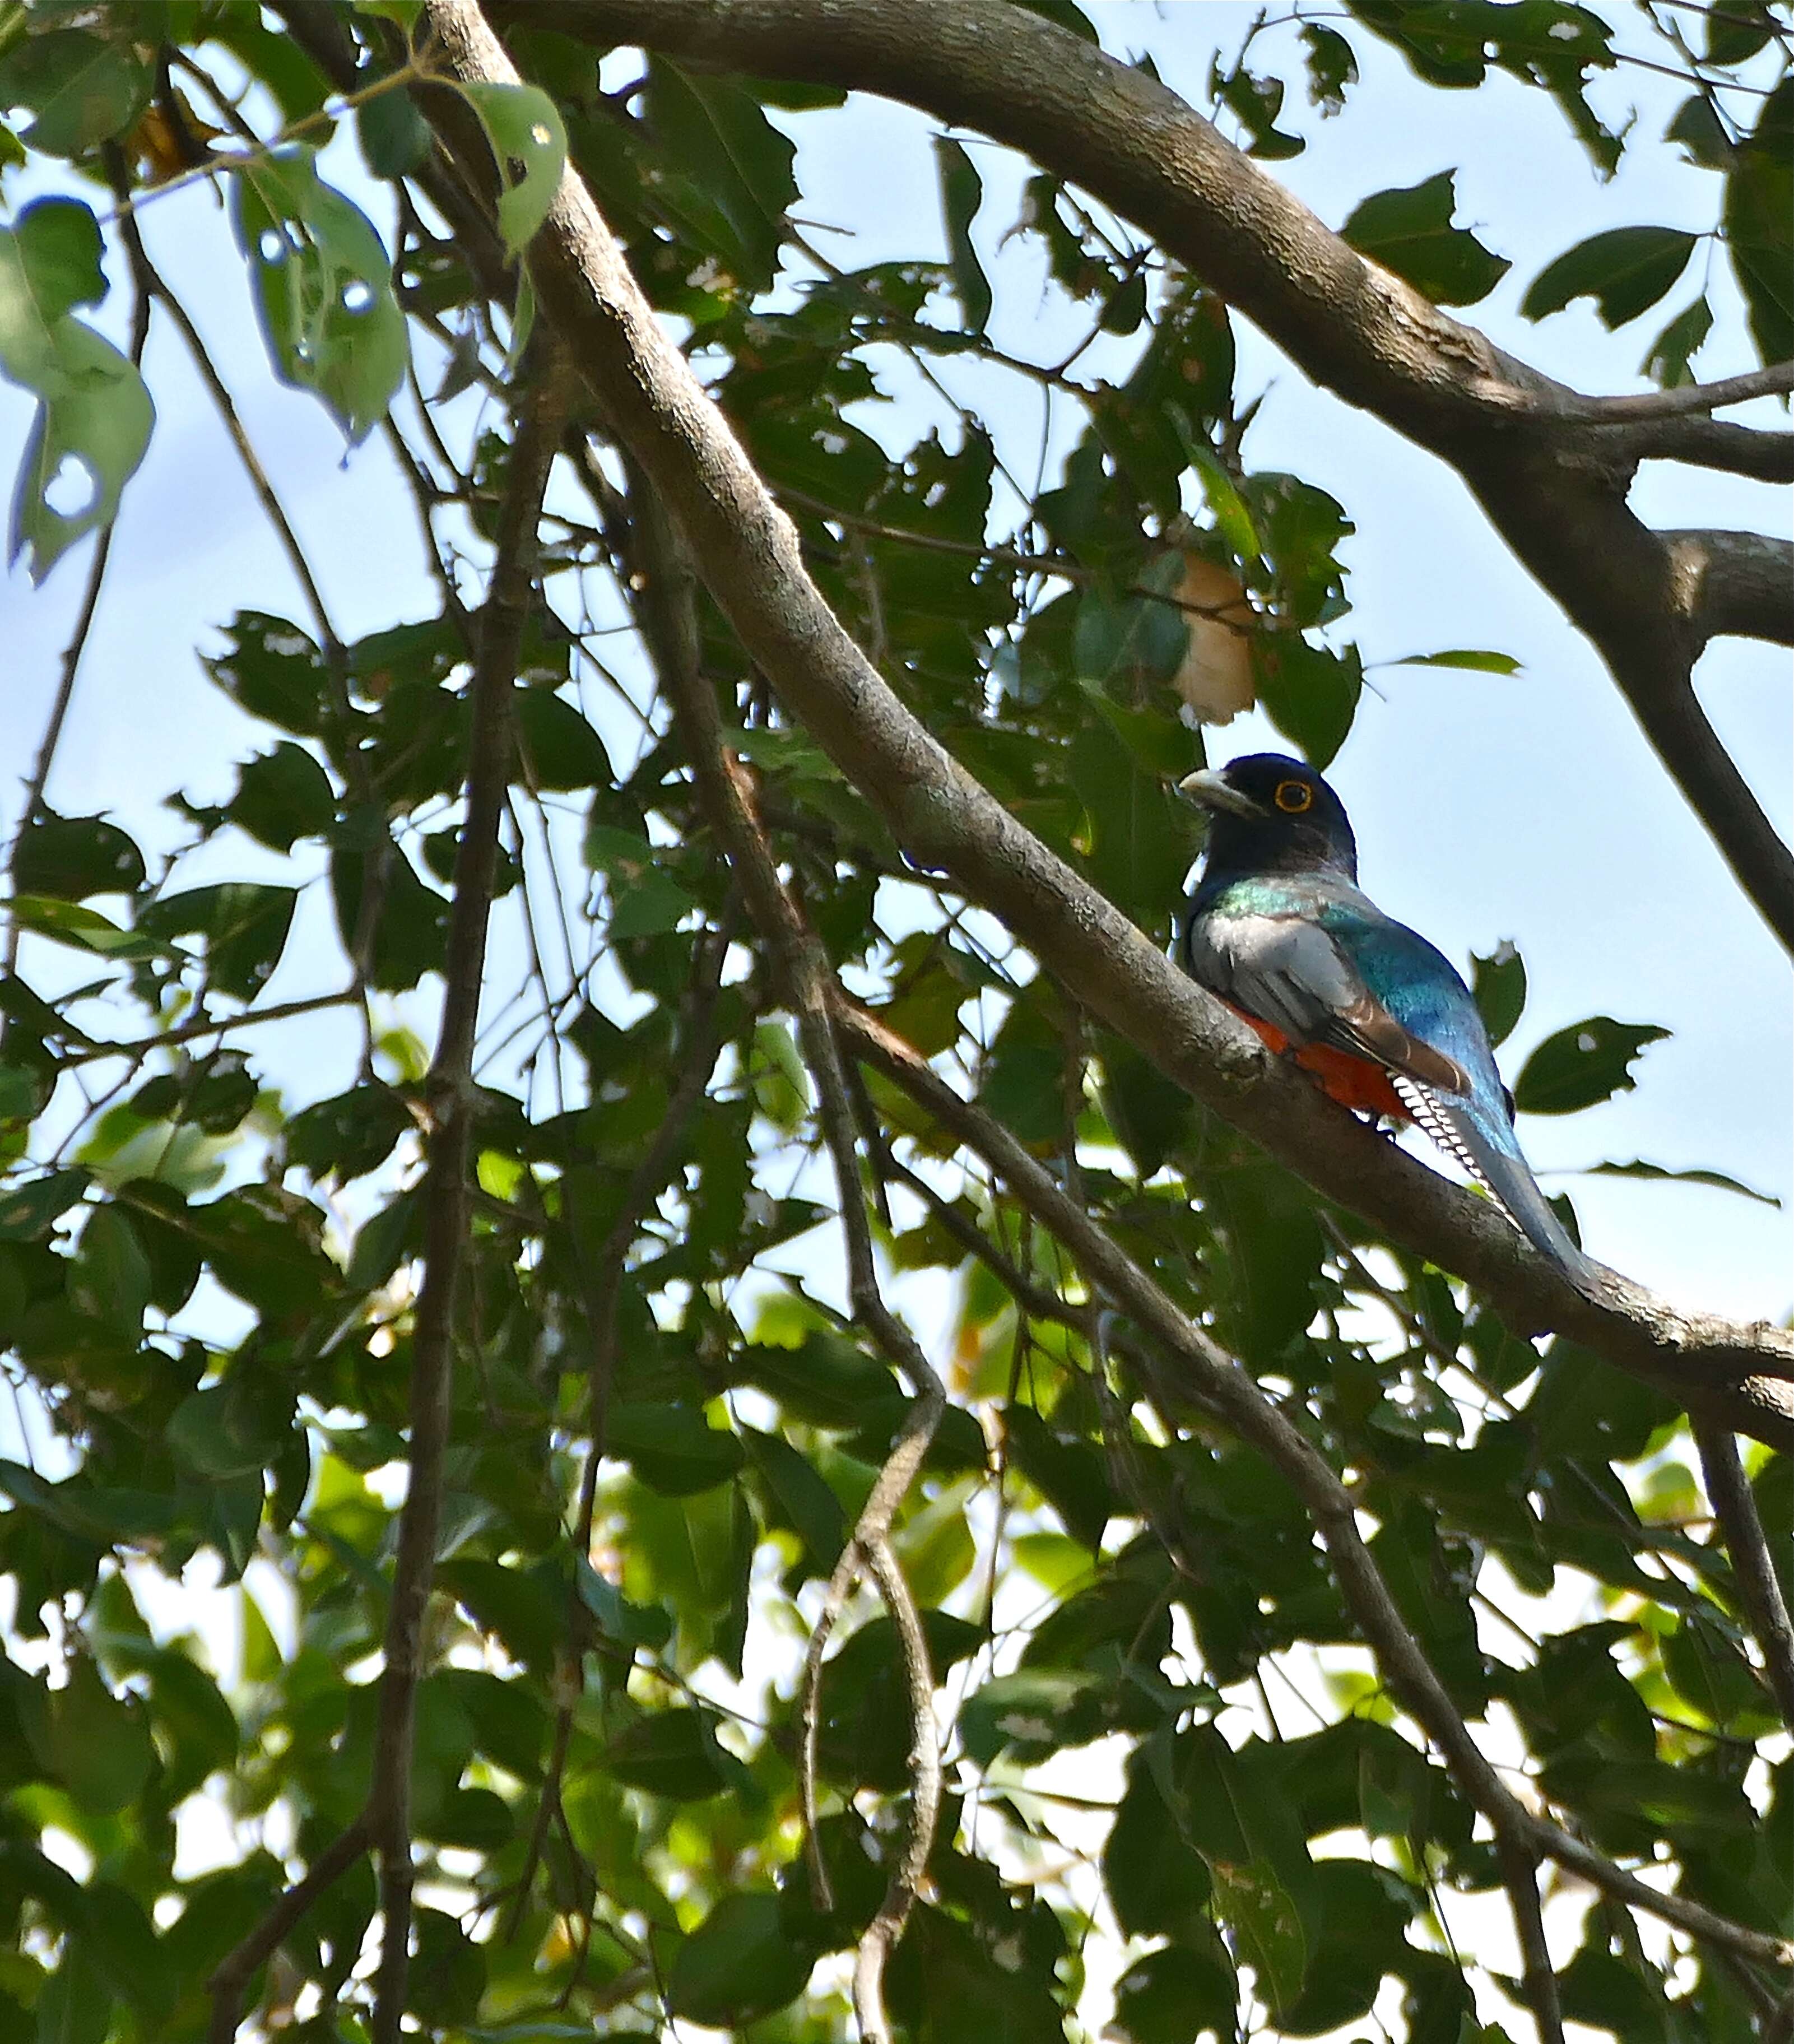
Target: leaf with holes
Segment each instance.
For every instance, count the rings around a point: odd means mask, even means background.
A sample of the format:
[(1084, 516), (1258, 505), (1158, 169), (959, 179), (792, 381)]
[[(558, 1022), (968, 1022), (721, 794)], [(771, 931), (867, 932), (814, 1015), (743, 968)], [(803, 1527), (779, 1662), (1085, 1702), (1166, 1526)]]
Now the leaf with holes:
[(1541, 1043), (1527, 1059), (1513, 1088), (1517, 1110), (1543, 1115), (1574, 1112), (1635, 1086), (1630, 1068), (1646, 1045), (1667, 1038), (1671, 1032), (1660, 1027), (1623, 1023), (1598, 1015), (1557, 1032)]
[(567, 158), (567, 136), (559, 113), (548, 94), (535, 86), (483, 83), (462, 85), (459, 88), (482, 122), (499, 171), (502, 188), (497, 202), (497, 224), (508, 249), (514, 255), (525, 248), (544, 222), (559, 186)]
[(105, 294), (97, 225), (87, 208), (64, 200), (45, 200), (24, 209), (14, 229), (0, 229), (0, 372), (40, 400), (20, 463), (13, 506), (9, 559), (25, 555), (33, 582), (40, 582), (68, 548), (115, 517), (122, 491), (147, 448), (156, 414), (148, 390), (135, 365), (104, 337), (71, 315), (74, 305), (97, 302)]
[(317, 175), (315, 150), (298, 145), (247, 163), (231, 180), (236, 236), (251, 268), (257, 309), (271, 359), (282, 380), (316, 394), (331, 412), (351, 444), (358, 444), (385, 414), (403, 378), (409, 357), (405, 321), (394, 295), (390, 263), (377, 232), (362, 211)]

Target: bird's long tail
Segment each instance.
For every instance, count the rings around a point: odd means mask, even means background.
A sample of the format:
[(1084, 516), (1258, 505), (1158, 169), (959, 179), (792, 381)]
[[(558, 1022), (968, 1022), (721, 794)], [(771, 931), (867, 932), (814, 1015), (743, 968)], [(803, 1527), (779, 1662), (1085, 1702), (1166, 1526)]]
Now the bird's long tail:
[(1457, 1162), (1497, 1202), (1519, 1231), (1585, 1294), (1592, 1295), (1600, 1289), (1596, 1269), (1572, 1239), (1545, 1199), (1517, 1147), (1495, 1138), (1473, 1105), (1461, 1105), (1434, 1089), (1401, 1074), (1392, 1074), (1392, 1084), (1414, 1120), (1439, 1149)]

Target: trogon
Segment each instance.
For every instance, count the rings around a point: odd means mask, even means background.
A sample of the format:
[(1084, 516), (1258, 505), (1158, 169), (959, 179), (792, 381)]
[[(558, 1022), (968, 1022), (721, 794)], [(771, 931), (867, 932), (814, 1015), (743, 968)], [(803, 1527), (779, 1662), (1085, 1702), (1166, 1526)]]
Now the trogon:
[(1512, 1111), (1474, 997), (1450, 962), (1420, 935), (1384, 914), (1358, 886), (1355, 837), (1340, 798), (1318, 772), (1287, 756), (1262, 753), (1189, 775), (1179, 786), (1209, 813), (1209, 831), (1200, 882), (1186, 904), (1178, 942), (1185, 969), (1243, 1018), (1274, 1052), (1289, 1054), (1336, 1102), (1352, 1109), (1416, 1124), (1489, 1193), (1536, 1247), (1585, 1293), (1594, 1287), (1593, 1270), (1545, 1201), (1517, 1143)]

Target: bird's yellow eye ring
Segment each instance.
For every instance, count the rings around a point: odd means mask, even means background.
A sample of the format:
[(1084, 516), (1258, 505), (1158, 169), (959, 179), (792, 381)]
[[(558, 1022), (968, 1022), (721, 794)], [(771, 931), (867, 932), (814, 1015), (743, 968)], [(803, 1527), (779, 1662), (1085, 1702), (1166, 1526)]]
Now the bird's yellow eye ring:
[(1293, 779), (1280, 782), (1274, 792), (1274, 801), (1278, 808), (1287, 813), (1299, 814), (1305, 812), (1312, 805), (1313, 791), (1308, 784)]

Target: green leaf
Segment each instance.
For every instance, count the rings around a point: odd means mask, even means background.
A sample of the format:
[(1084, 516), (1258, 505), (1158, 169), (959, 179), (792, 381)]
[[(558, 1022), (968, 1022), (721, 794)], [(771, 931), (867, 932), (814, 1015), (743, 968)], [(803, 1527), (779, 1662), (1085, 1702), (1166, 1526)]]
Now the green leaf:
[(94, 1962), (80, 1944), (71, 1942), (60, 1964), (46, 1983), (36, 2007), (36, 2044), (104, 2044), (111, 2025), (113, 1997)]
[(403, 1099), (386, 1085), (370, 1082), (311, 1105), (289, 1120), (285, 1132), (286, 1162), (318, 1179), (329, 1174), (343, 1184), (373, 1171), (383, 1163), (402, 1137), (417, 1126)]
[(1514, 1086), (1516, 1108), (1523, 1113), (1559, 1114), (1577, 1112), (1635, 1086), (1630, 1068), (1646, 1045), (1667, 1038), (1671, 1032), (1658, 1026), (1625, 1024), (1598, 1015), (1557, 1032), (1541, 1043), (1528, 1058)]
[(1651, 1181), (1690, 1183), (1728, 1191), (1778, 1209), (1783, 1204), (1780, 1197), (1759, 1191), (1725, 1174), (1709, 1169), (1675, 1170), (1636, 1158), (1629, 1162), (1605, 1161), (1588, 1167), (1586, 1175), (1603, 1175)]
[(71, 314), (71, 305), (95, 302), (104, 293), (94, 248), (98, 231), (87, 209), (65, 201), (45, 201), (26, 209), (15, 229), (0, 229), (0, 372), (39, 398), (20, 464), (13, 505), (9, 559), (25, 555), (33, 580), (40, 583), (67, 549), (115, 517), (124, 486), (141, 462), (154, 424), (154, 405), (139, 371), (114, 345)]
[(1275, 2011), (1292, 2004), (1300, 1993), (1308, 1965), (1308, 1942), (1299, 1911), (1267, 1862), (1254, 1858), (1242, 1865), (1217, 1864), (1213, 1869), (1216, 1908), (1235, 1934), (1240, 1957), (1254, 1967), (1260, 1992)]
[(735, 2028), (782, 2008), (802, 1992), (816, 1954), (792, 1942), (786, 1931), (778, 1896), (767, 1892), (737, 1892), (723, 1896), (677, 1952), (667, 1979), (665, 2004), (671, 2014), (713, 2028)]
[(1258, 557), (1263, 549), (1250, 511), (1234, 480), (1208, 442), (1198, 433), (1186, 436), (1185, 452), (1200, 482), (1205, 501), (1215, 517), (1216, 529), (1229, 547), (1242, 560), (1249, 562)]
[(1488, 295), (1512, 265), (1483, 246), (1471, 231), (1451, 224), (1456, 202), (1454, 171), (1444, 171), (1412, 187), (1392, 189), (1370, 196), (1355, 209), (1340, 230), (1344, 239), (1362, 253), (1410, 283), (1435, 303), (1451, 305), (1472, 305)]
[(1794, 357), (1794, 79), (1784, 77), (1765, 102), (1757, 128), (1741, 147), (1726, 185), (1723, 222), (1731, 261), (1746, 300), (1753, 336), (1765, 365)]
[(213, 680), (248, 713), (299, 736), (317, 736), (325, 730), (331, 711), (329, 675), (319, 647), (301, 628), (286, 619), (255, 611), (240, 612), (226, 630), (227, 651), (206, 663)]
[(605, 1440), (608, 1451), (629, 1462), (645, 1483), (663, 1495), (679, 1497), (705, 1490), (737, 1474), (744, 1459), (742, 1445), (732, 1432), (710, 1427), (701, 1413), (688, 1406), (675, 1404), (620, 1404), (611, 1408)]
[(1210, 86), (1216, 102), (1235, 114), (1247, 133), (1247, 153), (1264, 160), (1284, 160), (1300, 154), (1306, 145), (1302, 137), (1277, 129), (1275, 124), (1285, 99), (1285, 86), (1277, 77), (1252, 74), (1242, 65), (1224, 75), (1217, 61), (1211, 65)]
[(13, 897), (8, 906), (12, 919), (21, 928), (89, 952), (109, 957), (141, 959), (165, 955), (170, 947), (153, 933), (124, 929), (98, 912), (79, 904), (19, 893)]
[(226, 809), (232, 820), (259, 842), (279, 852), (287, 853), (298, 838), (325, 836), (336, 816), (336, 796), (329, 774), (309, 751), (289, 741), (282, 741), (273, 751), (246, 762), (239, 770), (239, 787)]
[(1116, 1982), (1115, 2024), (1111, 2032), (1123, 2044), (1193, 2044), (1211, 2034), (1225, 2038), (1235, 2034), (1239, 1989), (1231, 1958), (1212, 1927), (1204, 1922), (1193, 1935), (1136, 1961)]
[(1358, 81), (1359, 73), (1352, 46), (1336, 31), (1316, 22), (1304, 21), (1300, 30), (1308, 76), (1308, 94), (1311, 102), (1320, 108), (1323, 116), (1335, 115), (1343, 110), (1346, 87)]
[(80, 305), (98, 305), (106, 297), (109, 286), (102, 264), (103, 240), (98, 220), (89, 206), (66, 198), (48, 198), (33, 202), (19, 212), (15, 227), (17, 251), (40, 319), (47, 328)]
[(521, 689), (513, 697), (513, 715), (524, 781), (533, 789), (553, 791), (609, 788), (615, 778), (602, 738), (574, 704), (545, 687)]
[(988, 324), (992, 305), (992, 289), (972, 239), (971, 229), (983, 199), (982, 180), (970, 155), (960, 143), (948, 136), (936, 136), (934, 141), (951, 269), (968, 331), (982, 334)]
[(659, 935), (676, 929), (685, 916), (700, 906), (697, 901), (668, 874), (657, 866), (650, 866), (620, 887), (613, 879), (610, 934), (613, 941)]
[(428, 159), (432, 143), (432, 130), (405, 89), (386, 90), (363, 101), (355, 110), (356, 130), (364, 160), (371, 175), (388, 180), (401, 178), (417, 170)]
[(693, 1708), (674, 1708), (646, 1715), (610, 1742), (604, 1758), (608, 1772), (626, 1785), (678, 1801), (705, 1800), (737, 1784), (742, 1766), (716, 1742), (712, 1716)]
[(499, 171), (501, 190), (497, 202), (497, 224), (507, 248), (514, 256), (527, 246), (545, 219), (558, 188), (567, 161), (567, 133), (559, 111), (549, 94), (533, 86), (478, 83), (458, 87), (482, 121)]
[(125, 1808), (144, 1788), (156, 1763), (156, 1753), (142, 1707), (136, 1700), (124, 1700), (111, 1694), (90, 1658), (78, 1658), (63, 1688), (40, 1694), (36, 1714), (25, 1728), (40, 1761), (83, 1810), (96, 1815), (111, 1815)]
[(1685, 231), (1653, 225), (1637, 225), (1609, 230), (1582, 241), (1547, 265), (1529, 288), (1519, 307), (1523, 316), (1535, 321), (1562, 309), (1579, 296), (1593, 297), (1602, 321), (1611, 331), (1635, 318), (1665, 295), (1682, 274), (1699, 237)]
[(69, 1285), (71, 1302), (135, 1346), (152, 1292), (150, 1262), (129, 1213), (115, 1204), (98, 1206), (90, 1216), (71, 1268)]
[(1128, 1782), (1102, 1855), (1104, 1885), (1119, 1926), (1128, 1937), (1169, 1936), (1179, 1941), (1200, 1938), (1212, 1888), (1207, 1863), (1183, 1836), (1176, 1817), (1163, 1798), (1151, 1749), (1142, 1746), (1129, 1764)]
[(356, 445), (384, 415), (403, 380), (409, 355), (406, 323), (393, 292), (391, 265), (377, 232), (360, 209), (317, 176), (315, 149), (297, 144), (245, 163), (231, 179), (233, 223), (239, 245), (248, 263), (263, 337), (276, 372), (283, 382), (316, 394), (333, 415), (350, 444)]
[(69, 27), (27, 33), (0, 58), (0, 108), (25, 107), (34, 117), (21, 138), (29, 148), (48, 155), (71, 159), (82, 156), (129, 128), (150, 95), (150, 75), (129, 40), (109, 39)]
[(1504, 940), (1488, 958), (1473, 955), (1472, 990), (1492, 1045), (1497, 1047), (1512, 1033), (1522, 1013), (1527, 996), (1527, 978), (1523, 959), (1513, 943)]
[(1105, 1708), (1111, 1678), (1089, 1670), (1066, 1668), (1032, 1668), (989, 1681), (966, 1700), (959, 1713), (959, 1732), (967, 1753), (976, 1763), (986, 1766), (1005, 1750), (1024, 1763), (1042, 1760), (1062, 1748), (1086, 1744), (1107, 1729)]
[(832, 1570), (844, 1543), (847, 1527), (840, 1501), (810, 1460), (780, 1436), (743, 1427), (739, 1435), (746, 1453), (776, 1508), (776, 1517), (791, 1527), (802, 1540), (811, 1571), (821, 1576)]
[(206, 941), (208, 980), (214, 989), (246, 1001), (252, 1000), (274, 974), (290, 928), (297, 900), (295, 889), (256, 882), (224, 882), (167, 897), (151, 904), (139, 918), (138, 931), (154, 939), (198, 934)]
[(1671, 318), (1652, 342), (1640, 367), (1640, 373), (1649, 376), (1663, 389), (1675, 388), (1696, 381), (1690, 360), (1704, 344), (1712, 327), (1712, 312), (1704, 294)]
[(1504, 674), (1521, 673), (1523, 665), (1515, 657), (1495, 651), (1473, 649), (1453, 649), (1427, 654), (1407, 656), (1385, 664), (1406, 667), (1446, 667)]
[(12, 855), (13, 885), (17, 892), (78, 902), (95, 894), (133, 892), (143, 886), (146, 875), (142, 853), (125, 832), (98, 816), (63, 817), (41, 810), (21, 834)]
[(1362, 665), (1356, 647), (1348, 647), (1343, 653), (1316, 646), (1294, 633), (1255, 635), (1250, 645), (1258, 699), (1278, 729), (1295, 743), (1313, 766), (1323, 770), (1333, 759), (1350, 728), (1362, 687)]

